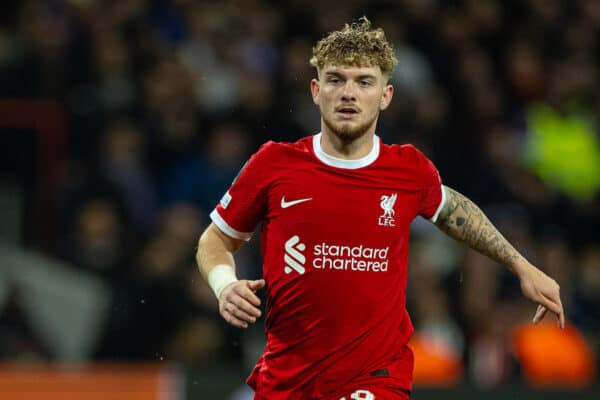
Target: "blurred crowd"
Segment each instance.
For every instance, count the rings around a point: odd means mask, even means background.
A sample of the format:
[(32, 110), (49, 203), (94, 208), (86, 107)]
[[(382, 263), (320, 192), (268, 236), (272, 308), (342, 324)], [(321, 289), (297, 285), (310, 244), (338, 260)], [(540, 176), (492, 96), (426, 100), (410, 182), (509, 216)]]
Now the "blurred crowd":
[[(68, 147), (56, 181), (55, 220), (50, 254), (99, 279), (110, 288), (110, 307), (89, 357), (94, 360), (177, 360), (190, 365), (210, 364), (215, 358), (239, 364), (252, 361), (260, 346), (261, 328), (242, 334), (221, 322), (211, 290), (202, 282), (193, 260), (198, 236), (209, 222), (208, 215), (250, 154), (265, 140), (291, 141), (319, 131), (319, 114), (309, 94), (309, 82), (316, 74), (308, 63), (312, 45), (323, 35), (364, 14), (395, 44), (399, 65), (392, 78), (395, 89), (392, 105), (381, 117), (377, 133), (386, 143), (413, 143), (435, 162), (445, 183), (477, 202), (517, 249), (560, 283), (568, 321), (597, 364), (600, 345), (600, 74), (600, 0), (508, 0), (286, 1), (252, 0), (12, 0), (0, 4), (0, 98), (51, 99), (63, 106), (68, 119)], [(413, 226), (408, 303), (418, 333), (458, 360), (463, 378), (491, 387), (524, 375), (515, 336), (533, 315), (536, 307), (522, 299), (518, 282), (508, 271), (437, 233), (432, 225), (418, 219)], [(0, 311), (0, 359), (53, 359), (57, 356), (22, 314), (19, 290), (12, 290)], [(237, 256), (240, 277), (260, 277), (260, 252), (255, 239)]]

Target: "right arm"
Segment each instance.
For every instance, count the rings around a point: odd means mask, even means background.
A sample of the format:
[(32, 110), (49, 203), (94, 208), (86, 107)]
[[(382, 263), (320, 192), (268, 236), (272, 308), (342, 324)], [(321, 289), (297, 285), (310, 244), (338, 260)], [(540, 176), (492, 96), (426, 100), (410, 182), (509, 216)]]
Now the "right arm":
[(231, 325), (241, 328), (247, 328), (249, 323), (254, 323), (261, 314), (259, 307), (260, 301), (255, 292), (265, 286), (265, 281), (261, 279), (252, 281), (246, 280), (238, 280), (235, 275), (235, 262), (233, 256), (244, 242), (224, 234), (215, 224), (211, 223), (201, 236), (199, 240), (196, 258), (202, 278), (209, 283), (219, 301), (219, 311), (222, 317)]

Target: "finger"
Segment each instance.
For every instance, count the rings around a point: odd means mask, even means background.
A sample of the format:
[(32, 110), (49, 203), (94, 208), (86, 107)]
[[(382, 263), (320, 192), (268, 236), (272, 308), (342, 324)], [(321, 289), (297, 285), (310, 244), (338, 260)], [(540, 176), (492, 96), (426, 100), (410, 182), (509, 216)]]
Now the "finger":
[(246, 300), (256, 307), (260, 306), (261, 302), (259, 298), (250, 287), (250, 283), (248, 283), (248, 286), (242, 286), (237, 293), (238, 295)]
[(559, 328), (564, 329), (565, 325), (565, 316), (564, 311), (557, 316)]
[(249, 281), (249, 288), (250, 286), (251, 290), (256, 291), (261, 289), (265, 287), (266, 283), (267, 282), (263, 279), (258, 279), (260, 280)]
[(261, 312), (259, 308), (256, 307), (252, 304), (245, 298), (241, 296), (237, 296), (234, 302), (234, 303), (238, 308), (253, 316), (257, 318), (261, 316)]
[(238, 328), (247, 328), (248, 324), (245, 322), (239, 319), (232, 314), (228, 311), (224, 309), (221, 313), (222, 317), (230, 324)]
[(539, 322), (541, 318), (543, 313), (544, 307), (540, 305), (538, 305), (536, 309), (536, 311), (532, 320), (533, 323), (537, 323)]
[(560, 313), (558, 316), (558, 320), (560, 328), (563, 329), (564, 329), (565, 325), (565, 315), (564, 308), (561, 301), (560, 297), (560, 295), (558, 299), (559, 303), (561, 312)]
[(562, 329), (564, 329), (565, 325), (565, 315), (564, 308), (562, 305), (562, 301), (561, 303), (559, 298), (560, 307), (560, 311), (557, 315), (557, 320), (558, 326)]
[(240, 320), (241, 320), (245, 322), (252, 323), (256, 322), (256, 317), (247, 313), (247, 312), (241, 309), (236, 305), (232, 303), (228, 303), (225, 307), (226, 310)]
[(546, 300), (547, 306), (550, 310), (552, 312), (556, 315), (557, 319), (557, 323), (560, 328), (563, 329), (565, 324), (564, 308), (561, 301), (559, 297), (555, 300), (546, 295), (542, 294), (542, 297)]
[(538, 323), (542, 320), (547, 312), (547, 308), (541, 305), (538, 305), (536, 312), (533, 318), (533, 323), (537, 324)]
[(541, 303), (552, 312), (557, 315), (559, 315), (562, 311), (562, 304), (560, 303), (560, 299), (557, 300), (550, 297), (542, 293), (542, 297), (543, 301)]

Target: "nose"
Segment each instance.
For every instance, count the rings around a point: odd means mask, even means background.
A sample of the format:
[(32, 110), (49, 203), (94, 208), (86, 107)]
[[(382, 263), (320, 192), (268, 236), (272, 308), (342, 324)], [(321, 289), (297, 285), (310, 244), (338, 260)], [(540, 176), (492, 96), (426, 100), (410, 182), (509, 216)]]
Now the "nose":
[(354, 101), (356, 100), (354, 83), (352, 80), (347, 80), (344, 86), (342, 94), (342, 100), (345, 101)]

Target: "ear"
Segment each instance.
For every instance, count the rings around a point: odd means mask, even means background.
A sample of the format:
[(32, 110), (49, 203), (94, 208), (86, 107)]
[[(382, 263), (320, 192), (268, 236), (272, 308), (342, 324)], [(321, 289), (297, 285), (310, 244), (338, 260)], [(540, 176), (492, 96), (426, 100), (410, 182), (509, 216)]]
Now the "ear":
[(392, 85), (388, 83), (384, 88), (379, 107), (381, 111), (385, 110), (389, 105), (391, 102), (393, 95), (394, 90)]
[(320, 83), (318, 79), (313, 78), (310, 83), (311, 87), (311, 92), (313, 100), (313, 101), (316, 105), (320, 105)]

